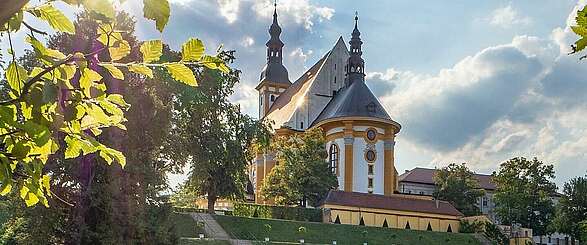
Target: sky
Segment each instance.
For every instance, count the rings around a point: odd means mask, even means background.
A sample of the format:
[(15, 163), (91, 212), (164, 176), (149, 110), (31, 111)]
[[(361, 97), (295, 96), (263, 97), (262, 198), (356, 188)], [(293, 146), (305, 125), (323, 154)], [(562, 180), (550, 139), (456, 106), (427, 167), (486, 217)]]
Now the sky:
[[(279, 0), (277, 9), (284, 43), (284, 63), (293, 82), (330, 49), (341, 35), (348, 44), (354, 15), (358, 11), (368, 85), (377, 96), (393, 119), (403, 126), (396, 138), (395, 165), (400, 174), (415, 167), (441, 167), (451, 163), (466, 162), (474, 172), (491, 174), (503, 162), (515, 156), (533, 157), (555, 166), (557, 185), (587, 173), (587, 82), (587, 61), (579, 61), (576, 55), (569, 56), (570, 46), (577, 38), (570, 30), (576, 10), (586, 4), (585, 0), (558, 0), (474, 1), (464, 0), (442, 1), (419, 1)], [(260, 72), (265, 62), (265, 49), (273, 6), (271, 0), (171, 0), (171, 17), (164, 33), (157, 32), (152, 22), (142, 18), (142, 1), (129, 0), (122, 7), (137, 16), (136, 34), (141, 39), (161, 38), (175, 49), (192, 36), (204, 41), (208, 52), (213, 53), (219, 45), (228, 50), (236, 50), (237, 61), (231, 66), (242, 71), (241, 81), (231, 98), (247, 114), (258, 118), (257, 92), (254, 88), (258, 82)], [(179, 182), (180, 176), (173, 176)]]

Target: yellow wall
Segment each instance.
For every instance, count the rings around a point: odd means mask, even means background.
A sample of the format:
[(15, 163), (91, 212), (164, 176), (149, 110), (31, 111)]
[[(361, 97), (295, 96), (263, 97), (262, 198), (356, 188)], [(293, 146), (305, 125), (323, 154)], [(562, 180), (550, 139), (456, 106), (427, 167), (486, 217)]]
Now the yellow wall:
[(348, 224), (359, 225), (362, 216), (365, 226), (369, 226), (382, 227), (385, 220), (387, 220), (388, 228), (395, 228), (404, 229), (407, 223), (410, 222), (410, 229), (415, 230), (427, 230), (429, 222), (433, 231), (446, 232), (450, 223), (451, 228), (454, 233), (458, 232), (460, 217), (456, 216), (433, 214), (418, 212), (414, 212), (394, 210), (387, 210), (351, 207), (326, 204), (324, 208), (330, 208), (330, 222), (334, 223), (338, 215), (341, 224)]

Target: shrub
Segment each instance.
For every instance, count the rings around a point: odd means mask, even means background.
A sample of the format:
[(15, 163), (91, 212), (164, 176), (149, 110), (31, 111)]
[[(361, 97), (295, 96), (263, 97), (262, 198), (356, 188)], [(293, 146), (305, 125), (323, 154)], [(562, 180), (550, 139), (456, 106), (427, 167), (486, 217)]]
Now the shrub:
[(479, 233), (484, 232), (485, 225), (484, 222), (476, 221), (470, 222), (465, 220), (461, 220), (460, 222), (459, 231), (461, 233)]
[(502, 232), (497, 225), (494, 224), (486, 221), (485, 226), (485, 230), (484, 234), (491, 240), (497, 243), (498, 244), (507, 244), (510, 242), (509, 241), (508, 237), (504, 234)]
[(236, 203), (234, 206), (234, 210), (232, 214), (235, 216), (264, 218), (277, 219), (294, 220), (301, 221), (322, 222), (322, 209), (316, 208), (290, 207), (281, 206), (261, 205), (245, 203)]

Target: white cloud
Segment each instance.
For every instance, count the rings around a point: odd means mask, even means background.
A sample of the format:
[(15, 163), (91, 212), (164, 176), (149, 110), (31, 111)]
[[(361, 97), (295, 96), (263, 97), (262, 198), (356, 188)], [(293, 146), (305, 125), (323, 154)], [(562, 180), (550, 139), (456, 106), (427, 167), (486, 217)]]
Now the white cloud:
[(575, 56), (568, 56), (568, 48), (576, 39), (568, 27), (554, 29), (549, 37), (543, 38), (523, 35), (514, 37), (510, 43), (487, 48), (471, 56), (465, 57), (451, 68), (442, 70), (436, 75), (419, 74), (390, 68), (384, 72), (368, 74), (368, 78), (389, 81), (397, 86), (380, 99), (393, 118), (403, 124), (401, 142), (413, 152), (425, 152), (432, 157), (431, 166), (453, 162), (468, 162), (476, 171), (489, 172), (495, 170), (498, 164), (514, 156), (534, 157), (556, 166), (557, 173), (564, 178), (556, 180), (560, 184), (572, 176), (583, 175), (587, 169), (587, 121), (587, 82), (582, 78), (587, 71), (587, 66)]
[(242, 39), (241, 44), (244, 47), (248, 47), (252, 46), (255, 42), (256, 41), (252, 38), (254, 37), (248, 36), (246, 36)]
[(528, 17), (520, 15), (511, 5), (500, 8), (494, 10), (489, 18), (489, 24), (499, 27), (504, 28), (510, 28), (514, 26), (523, 26), (531, 24), (532, 20)]
[[(333, 17), (335, 10), (329, 7), (314, 5), (308, 0), (280, 0), (277, 6), (280, 22), (283, 18), (285, 21), (292, 20), (296, 23), (304, 25), (306, 29), (311, 30), (316, 21), (320, 22), (331, 19)], [(266, 0), (262, 1), (256, 1), (252, 8), (260, 17), (269, 18), (273, 15), (273, 0)]]
[(239, 11), (240, 1), (241, 0), (217, 0), (218, 2), (220, 15), (226, 18), (228, 24), (234, 23), (237, 20)]

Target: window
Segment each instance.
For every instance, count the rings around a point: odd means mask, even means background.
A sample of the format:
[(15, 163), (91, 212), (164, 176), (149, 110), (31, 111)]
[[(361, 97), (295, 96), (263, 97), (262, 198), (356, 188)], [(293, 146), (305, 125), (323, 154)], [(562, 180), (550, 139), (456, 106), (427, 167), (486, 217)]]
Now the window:
[(303, 129), (304, 127), (304, 123), (302, 122), (300, 122), (300, 128)]
[(424, 192), (422, 191), (419, 192), (420, 195), (424, 195)]
[(375, 162), (376, 158), (376, 153), (372, 150), (367, 150), (365, 153), (365, 158), (367, 161), (368, 162), (373, 163), (371, 162)]
[(365, 134), (366, 139), (367, 137), (367, 141), (372, 142), (374, 142), (376, 139), (377, 135), (377, 131), (373, 128), (369, 128), (369, 130), (368, 128)]
[(368, 178), (368, 188), (373, 188), (373, 178)]
[(483, 207), (487, 207), (488, 205), (488, 201), (487, 197), (482, 197), (482, 203)]
[(275, 101), (275, 95), (271, 94), (270, 97), (270, 101), (273, 102)]
[(260, 96), (259, 99), (260, 103), (259, 101), (260, 105), (263, 105), (263, 96)]
[(333, 173), (338, 173), (339, 155), (339, 149), (337, 145), (335, 144), (333, 144), (330, 146), (329, 155), (330, 168)]
[(374, 166), (372, 165), (368, 165), (368, 173), (369, 175), (373, 175)]
[(334, 84), (336, 84), (336, 80), (337, 80), (335, 75), (334, 80)]

